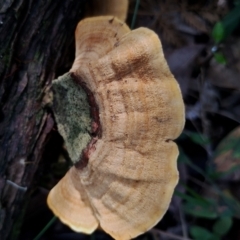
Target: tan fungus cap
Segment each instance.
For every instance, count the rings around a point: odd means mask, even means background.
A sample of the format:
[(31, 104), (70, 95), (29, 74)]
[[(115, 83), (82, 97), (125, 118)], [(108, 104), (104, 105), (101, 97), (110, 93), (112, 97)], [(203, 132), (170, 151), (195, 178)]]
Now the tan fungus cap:
[(75, 231), (90, 233), (94, 231), (98, 225), (115, 239), (124, 240), (133, 238), (152, 228), (163, 216), (168, 209), (174, 189), (178, 181), (177, 159), (178, 155), (177, 145), (172, 141), (180, 135), (184, 125), (184, 105), (179, 86), (171, 73), (164, 57), (160, 41), (157, 35), (152, 31), (146, 28), (140, 28), (132, 31), (123, 23), (114, 17), (97, 17), (83, 20), (78, 25), (76, 32), (76, 57), (71, 72), (83, 80), (93, 94), (99, 109), (99, 114), (101, 126), (101, 135), (96, 142), (94, 150), (90, 153), (88, 164), (82, 168), (72, 167), (66, 175), (51, 191), (48, 197), (48, 205), (58, 217)]

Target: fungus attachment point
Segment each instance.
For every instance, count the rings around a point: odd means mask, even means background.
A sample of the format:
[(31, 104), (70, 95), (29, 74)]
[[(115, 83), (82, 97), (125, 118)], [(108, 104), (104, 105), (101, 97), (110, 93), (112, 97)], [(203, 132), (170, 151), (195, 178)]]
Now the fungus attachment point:
[[(57, 79), (57, 85), (53, 87), (56, 96), (62, 96), (57, 99), (54, 109), (59, 130), (65, 141), (69, 155), (75, 164), (51, 191), (48, 197), (48, 205), (61, 220), (75, 231), (91, 233), (99, 226), (114, 238), (120, 240), (131, 239), (143, 233), (154, 226), (162, 217), (168, 208), (173, 192), (178, 180), (177, 162), (178, 148), (172, 140), (176, 139), (182, 131), (184, 124), (184, 105), (178, 84), (171, 73), (166, 63), (158, 36), (152, 30), (141, 28), (132, 31), (123, 23), (114, 17), (97, 17), (86, 19), (80, 22), (76, 30), (76, 58), (65, 83), (72, 87), (65, 87), (65, 94), (59, 93), (58, 88), (61, 81)], [(78, 96), (83, 94), (87, 106), (81, 105), (84, 101)], [(84, 156), (86, 152), (87, 161), (83, 165)], [(60, 103), (68, 98), (68, 103)]]

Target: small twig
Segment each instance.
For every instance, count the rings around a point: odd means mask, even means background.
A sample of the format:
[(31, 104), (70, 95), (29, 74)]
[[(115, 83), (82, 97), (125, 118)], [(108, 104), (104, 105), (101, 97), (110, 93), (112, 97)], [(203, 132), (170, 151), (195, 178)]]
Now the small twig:
[(213, 187), (209, 186), (210, 185), (197, 179), (193, 177), (189, 176), (189, 180), (190, 180), (194, 183), (201, 187), (212, 191), (213, 192), (218, 193)]
[(140, 0), (136, 0), (136, 2), (133, 16), (131, 24), (131, 29), (133, 29), (135, 25), (136, 18), (139, 6), (140, 2)]
[(23, 187), (9, 180), (6, 180), (7, 183), (12, 186), (22, 191), (27, 191), (27, 187)]
[[(203, 134), (201, 132), (195, 123), (194, 121), (195, 120), (189, 119), (196, 130), (200, 137), (203, 142), (204, 142)], [(207, 153), (208, 155), (209, 153), (208, 154), (208, 149), (204, 144), (200, 144), (200, 145)], [(183, 132), (187, 135), (188, 137), (188, 133), (187, 132)]]
[(179, 236), (171, 233), (168, 233), (164, 231), (157, 229), (153, 229), (149, 231), (152, 232), (158, 232), (160, 235), (164, 235), (171, 238), (175, 240), (192, 240), (192, 239), (184, 237)]
[[(233, 206), (229, 205), (228, 201), (226, 200), (230, 199), (228, 195), (224, 194), (224, 192), (219, 188), (218, 187), (215, 183), (211, 182), (209, 183), (213, 184), (210, 186), (205, 183), (204, 183), (200, 181), (195, 178), (191, 177), (188, 178), (193, 182), (197, 184), (203, 188), (205, 188), (209, 190), (210, 190), (216, 194), (221, 198), (224, 203), (225, 204), (231, 209), (232, 209), (233, 213), (235, 211), (238, 211), (239, 208), (236, 210), (237, 209)], [(205, 179), (207, 180), (209, 181), (209, 179)]]
[(33, 240), (39, 240), (42, 236), (49, 228), (55, 221), (57, 218), (55, 215), (47, 224), (40, 232)]
[(181, 206), (179, 209), (179, 212), (181, 224), (183, 236), (185, 239), (188, 238), (187, 228), (186, 225), (185, 216), (183, 212)]

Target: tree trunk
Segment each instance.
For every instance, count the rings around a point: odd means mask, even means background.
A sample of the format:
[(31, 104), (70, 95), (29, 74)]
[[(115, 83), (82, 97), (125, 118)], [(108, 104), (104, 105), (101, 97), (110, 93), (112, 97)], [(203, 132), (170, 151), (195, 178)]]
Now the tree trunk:
[(39, 162), (43, 155), (45, 145), (49, 134), (53, 127), (54, 123), (53, 117), (46, 104), (47, 94), (53, 79), (67, 71), (74, 58), (74, 30), (79, 20), (81, 19), (85, 0), (63, 0), (59, 1), (31, 0), (1, 0), (0, 5), (0, 109), (0, 204), (0, 240), (15, 239), (20, 228), (18, 217), (23, 215), (22, 207), (27, 198), (28, 192), (27, 190), (31, 184)]

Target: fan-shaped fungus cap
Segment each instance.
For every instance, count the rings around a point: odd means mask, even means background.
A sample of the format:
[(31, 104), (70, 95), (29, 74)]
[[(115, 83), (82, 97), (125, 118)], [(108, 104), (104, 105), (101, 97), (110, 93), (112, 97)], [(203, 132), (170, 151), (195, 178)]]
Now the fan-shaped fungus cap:
[(86, 17), (93, 16), (107, 16), (111, 15), (114, 16), (123, 21), (125, 21), (127, 16), (128, 6), (128, 0), (88, 0), (86, 9)]
[[(48, 197), (48, 205), (59, 218), (74, 230), (87, 233), (91, 233), (100, 225), (102, 229), (116, 239), (122, 240), (134, 238), (151, 228), (162, 218), (169, 206), (174, 189), (178, 181), (177, 161), (178, 149), (173, 140), (177, 138), (183, 129), (184, 121), (184, 105), (178, 84), (171, 73), (166, 63), (158, 36), (152, 30), (141, 28), (131, 31), (125, 24), (113, 17), (97, 17), (83, 20), (78, 25), (76, 32), (76, 57), (72, 69), (70, 70), (72, 79), (65, 80), (73, 83), (80, 92), (80, 86), (86, 90), (92, 118), (92, 138), (84, 150), (77, 147), (73, 150), (80, 155), (80, 162), (75, 164), (51, 191)], [(66, 143), (70, 138), (67, 133), (70, 126), (61, 126), (59, 130)], [(64, 107), (69, 111), (74, 108), (70, 104)], [(57, 111), (56, 116), (57, 122), (61, 118)], [(77, 99), (75, 95), (71, 99)]]

